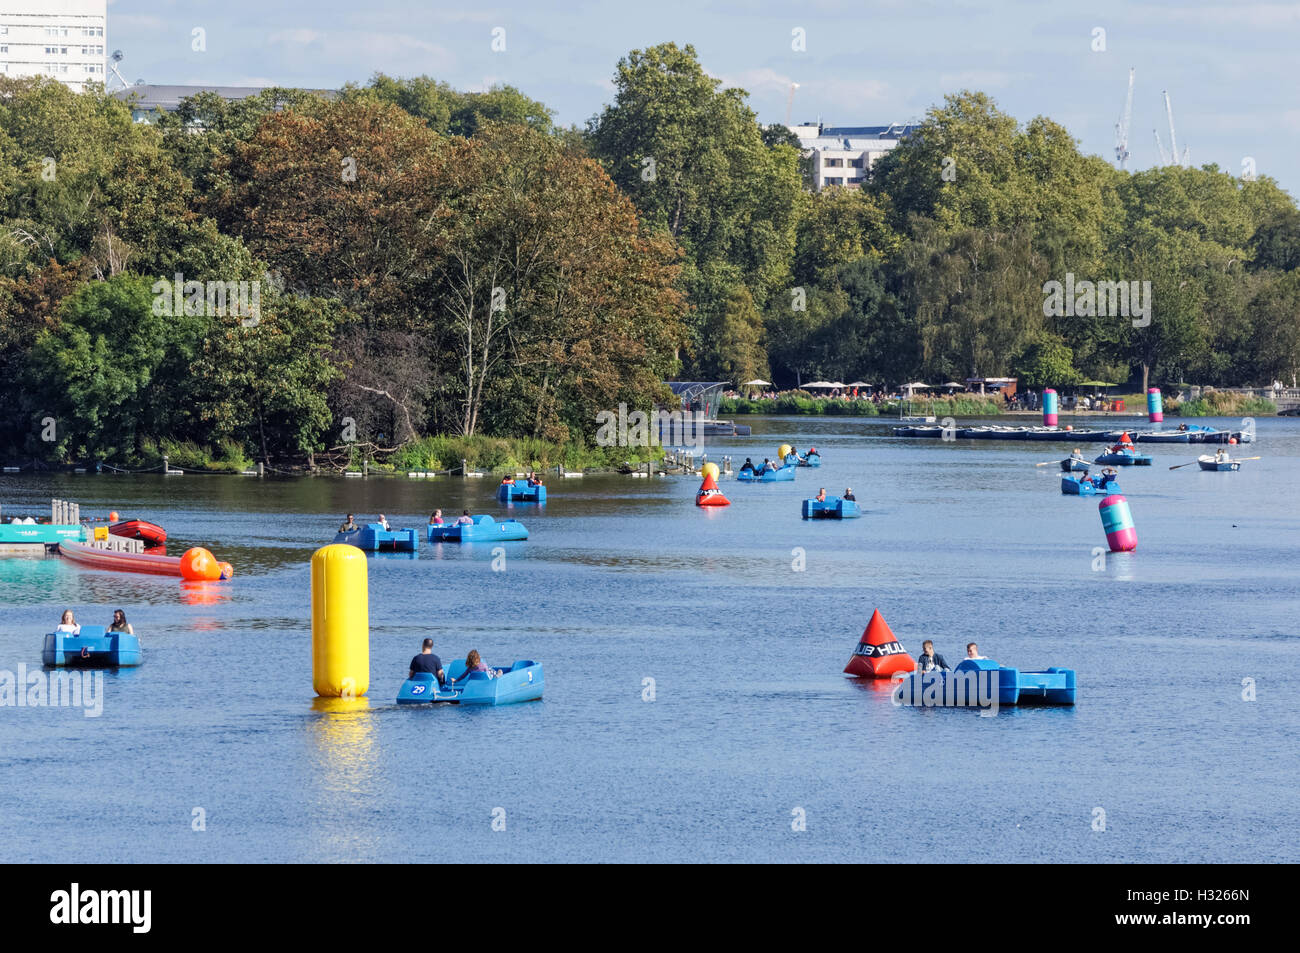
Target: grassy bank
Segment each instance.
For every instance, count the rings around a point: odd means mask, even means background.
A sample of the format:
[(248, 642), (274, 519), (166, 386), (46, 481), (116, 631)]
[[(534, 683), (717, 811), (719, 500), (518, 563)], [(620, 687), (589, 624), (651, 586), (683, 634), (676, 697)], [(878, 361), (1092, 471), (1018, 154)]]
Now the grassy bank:
[(1230, 392), (1213, 391), (1195, 400), (1184, 402), (1171, 401), (1166, 406), (1169, 413), (1182, 417), (1194, 417), (1213, 416), (1238, 417), (1275, 415), (1278, 407), (1271, 401), (1262, 398)]
[(661, 447), (592, 447), (573, 443), (561, 445), (530, 438), (505, 438), (476, 436), (438, 436), (426, 437), (405, 446), (378, 463), (379, 467), (390, 467), (397, 471), (439, 471), (459, 468), (464, 459), (472, 469), (488, 471), (514, 471), (562, 466), (566, 469), (615, 468), (626, 462), (634, 464), (663, 458)]
[(177, 441), (166, 439), (155, 441), (147, 438), (141, 442), (140, 456), (128, 462), (132, 465), (145, 468), (160, 466), (165, 455), (170, 467), (183, 469), (219, 472), (239, 472), (253, 468), (255, 464), (244, 448), (235, 441), (222, 441), (215, 448), (197, 444), (191, 441)]
[[(748, 414), (793, 415), (895, 416), (899, 413), (899, 402), (876, 403), (869, 401), (822, 398), (801, 392), (789, 392), (774, 398), (751, 399), (747, 398), (724, 398), (720, 400), (717, 413), (720, 418)], [(968, 395), (961, 396), (915, 399), (904, 405), (905, 412), (916, 415), (953, 416), (992, 416), (1002, 413), (1002, 402)]]

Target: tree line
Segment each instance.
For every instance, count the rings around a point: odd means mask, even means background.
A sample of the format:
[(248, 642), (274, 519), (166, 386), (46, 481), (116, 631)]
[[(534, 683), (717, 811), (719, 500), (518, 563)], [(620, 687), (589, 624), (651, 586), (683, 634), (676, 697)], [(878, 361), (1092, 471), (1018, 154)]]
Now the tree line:
[[(468, 94), (431, 79), (378, 76), (329, 96), (277, 88), (234, 103), (202, 93), (151, 123), (133, 123), (128, 105), (97, 90), (76, 95), (50, 79), (0, 80), (0, 453), (60, 461), (141, 461), (162, 441), (187, 441), (273, 461), (398, 448), (428, 433), (530, 437), (561, 444), (592, 441), (598, 410), (665, 400), (664, 379), (773, 380), (785, 388), (817, 377), (882, 381), (1016, 375), (1032, 387), (1089, 379), (1258, 384), (1292, 379), (1300, 360), (1300, 211), (1267, 176), (1245, 182), (1213, 167), (1122, 172), (1080, 151), (1065, 129), (1041, 116), (1022, 126), (979, 92), (951, 96), (874, 168), (861, 188), (808, 192), (808, 161), (784, 127), (762, 127), (742, 92), (707, 76), (691, 47), (666, 44), (629, 53), (616, 67), (613, 100), (582, 129), (556, 127), (550, 109), (510, 86)], [(1049, 282), (1109, 282), (1149, 283), (1149, 317), (1045, 313)]]

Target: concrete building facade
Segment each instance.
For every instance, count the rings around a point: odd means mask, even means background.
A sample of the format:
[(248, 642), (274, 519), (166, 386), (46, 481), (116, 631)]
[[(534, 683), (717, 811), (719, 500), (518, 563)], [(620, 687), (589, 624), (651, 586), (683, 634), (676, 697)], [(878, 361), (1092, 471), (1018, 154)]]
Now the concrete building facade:
[(107, 63), (107, 0), (0, 0), (0, 75), (12, 77), (46, 76), (59, 80), (79, 93), (88, 82), (104, 83)]
[(815, 123), (789, 126), (790, 131), (798, 138), (805, 155), (811, 154), (813, 159), (813, 187), (817, 192), (826, 187), (860, 188), (863, 180), (880, 157), (897, 146), (898, 142), (916, 128), (912, 125), (894, 124), (886, 126), (834, 127)]

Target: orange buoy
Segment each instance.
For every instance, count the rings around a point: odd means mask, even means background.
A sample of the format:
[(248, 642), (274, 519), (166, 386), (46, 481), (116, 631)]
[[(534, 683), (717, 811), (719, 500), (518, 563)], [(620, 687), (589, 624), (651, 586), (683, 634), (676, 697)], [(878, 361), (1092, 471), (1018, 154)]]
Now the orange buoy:
[(110, 522), (118, 522), (119, 516), (116, 511), (110, 511), (108, 518)]
[(895, 674), (915, 671), (916, 663), (907, 653), (876, 608), (863, 633), (851, 659), (843, 672), (857, 677), (874, 678), (887, 678)]
[(191, 581), (218, 580), (222, 578), (222, 571), (216, 559), (206, 548), (196, 547), (188, 550), (181, 556), (180, 567), (182, 578)]
[(233, 577), (233, 568), (229, 562), (223, 562), (225, 561), (217, 563), (221, 574), (219, 579), (227, 580)]
[(723, 495), (719, 489), (712, 473), (706, 472), (701, 486), (697, 492), (696, 506), (723, 506), (730, 505), (730, 501)]

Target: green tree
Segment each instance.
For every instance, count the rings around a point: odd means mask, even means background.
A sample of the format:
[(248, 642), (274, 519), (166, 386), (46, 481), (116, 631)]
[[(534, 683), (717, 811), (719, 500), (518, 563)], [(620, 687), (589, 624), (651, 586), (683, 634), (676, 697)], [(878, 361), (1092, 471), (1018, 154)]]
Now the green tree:
[(33, 439), (32, 449), (45, 449), (53, 459), (108, 459), (133, 455), (137, 448), (138, 427), (149, 403), (159, 396), (150, 386), (175, 334), (175, 325), (156, 311), (148, 279), (123, 275), (86, 285), (63, 300), (57, 324), (41, 332), (33, 345), (27, 379), (36, 396), (33, 417), (54, 417), (56, 440), (43, 447)]
[(262, 298), (260, 312), (255, 319), (229, 315), (215, 318), (213, 331), (207, 338), (194, 368), (205, 397), (200, 412), (217, 439), (234, 438), (258, 446), (261, 459), (268, 463), (278, 454), (308, 455), (323, 448), (323, 437), (335, 425), (325, 395), (339, 372), (330, 359), (334, 331), (347, 317), (339, 302), (277, 294), (273, 290)]
[(785, 140), (769, 146), (742, 89), (725, 88), (702, 70), (693, 47), (669, 43), (630, 53), (617, 64), (615, 101), (588, 124), (592, 154), (600, 159), (615, 182), (630, 197), (650, 227), (668, 232), (686, 252), (681, 284), (698, 311), (694, 334), (698, 346), (701, 332), (723, 312), (731, 289), (744, 284), (762, 309), (775, 291), (787, 291), (800, 186), (799, 151)]

